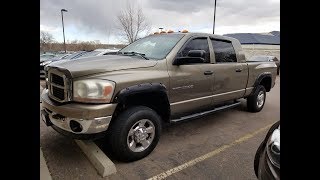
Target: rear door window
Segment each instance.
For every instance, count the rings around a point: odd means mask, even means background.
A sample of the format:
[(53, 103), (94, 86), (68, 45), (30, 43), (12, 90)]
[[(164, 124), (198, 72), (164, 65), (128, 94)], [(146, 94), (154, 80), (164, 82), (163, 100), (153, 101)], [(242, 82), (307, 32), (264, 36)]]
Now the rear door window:
[(236, 54), (233, 46), (231, 42), (230, 41), (226, 41), (222, 40), (211, 39), (212, 44), (215, 55), (216, 64), (217, 63), (228, 63), (237, 62)]

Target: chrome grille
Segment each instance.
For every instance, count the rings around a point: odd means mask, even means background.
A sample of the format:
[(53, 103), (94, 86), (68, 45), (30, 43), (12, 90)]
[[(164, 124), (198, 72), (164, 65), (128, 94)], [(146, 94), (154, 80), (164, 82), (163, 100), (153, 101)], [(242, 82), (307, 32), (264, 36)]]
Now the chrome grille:
[(53, 86), (52, 87), (52, 92), (53, 96), (57, 97), (58, 99), (63, 100), (65, 99), (64, 90), (64, 89)]
[(49, 97), (56, 101), (61, 102), (66, 102), (70, 100), (70, 84), (68, 79), (65, 74), (57, 69), (49, 69), (47, 73), (47, 82), (49, 93)]
[(59, 76), (55, 74), (51, 74), (51, 82), (60, 86), (64, 86), (64, 81), (63, 77)]

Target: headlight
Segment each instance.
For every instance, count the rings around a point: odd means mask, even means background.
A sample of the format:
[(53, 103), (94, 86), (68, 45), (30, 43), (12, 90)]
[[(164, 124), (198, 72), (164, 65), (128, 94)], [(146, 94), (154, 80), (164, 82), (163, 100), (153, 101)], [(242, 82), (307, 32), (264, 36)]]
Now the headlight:
[(278, 128), (274, 130), (272, 134), (269, 138), (267, 144), (267, 154), (272, 164), (279, 168), (280, 168), (280, 125)]
[(45, 61), (40, 64), (41, 65), (45, 66), (51, 63), (53, 61)]
[(94, 79), (90, 79), (88, 80), (84, 80), (74, 81), (73, 84), (73, 100), (76, 101), (80, 102), (97, 103), (109, 103), (111, 100), (115, 87), (115, 83), (111, 81), (105, 80)]

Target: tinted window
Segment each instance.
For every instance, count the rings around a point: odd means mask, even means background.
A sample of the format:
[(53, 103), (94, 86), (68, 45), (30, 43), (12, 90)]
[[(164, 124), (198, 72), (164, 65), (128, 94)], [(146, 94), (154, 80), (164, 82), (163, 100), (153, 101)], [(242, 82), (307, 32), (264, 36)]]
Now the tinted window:
[(231, 42), (224, 41), (218, 40), (216, 40), (212, 39), (211, 41), (212, 43), (215, 55), (216, 63), (224, 63), (233, 62), (237, 62), (236, 55), (233, 47)]
[(186, 57), (187, 56), (189, 51), (192, 50), (204, 50), (206, 52), (205, 57), (205, 62), (210, 62), (210, 53), (207, 38), (199, 38), (189, 41), (188, 43), (181, 52), (181, 56), (184, 57)]

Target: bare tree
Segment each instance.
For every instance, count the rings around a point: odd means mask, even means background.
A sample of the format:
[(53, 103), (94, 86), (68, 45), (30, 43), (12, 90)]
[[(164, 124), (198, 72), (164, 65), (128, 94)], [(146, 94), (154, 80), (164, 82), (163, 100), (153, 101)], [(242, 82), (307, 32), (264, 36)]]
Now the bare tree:
[(42, 51), (47, 50), (51, 47), (48, 46), (55, 41), (54, 40), (53, 36), (49, 33), (44, 31), (40, 31), (40, 47)]
[(136, 6), (132, 5), (129, 1), (127, 1), (127, 5), (125, 9), (124, 9), (118, 14), (117, 19), (119, 22), (119, 30), (121, 30), (123, 35), (124, 35), (127, 42), (131, 43), (138, 39), (141, 35), (143, 33), (144, 33), (148, 34), (150, 30), (150, 26), (146, 19), (140, 6)]

